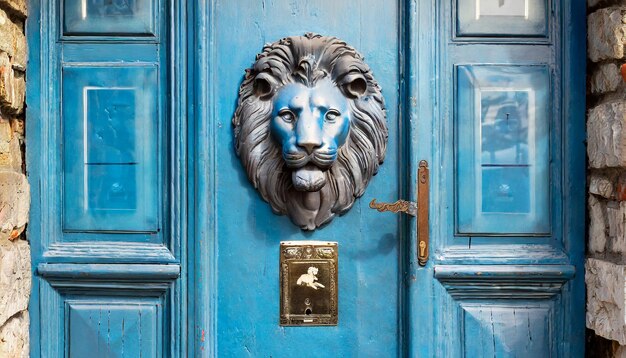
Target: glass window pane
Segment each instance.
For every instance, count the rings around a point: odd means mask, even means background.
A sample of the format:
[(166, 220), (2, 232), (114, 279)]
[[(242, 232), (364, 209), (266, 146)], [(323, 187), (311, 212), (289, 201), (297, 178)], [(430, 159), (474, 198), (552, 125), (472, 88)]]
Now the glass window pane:
[(456, 8), (456, 35), (462, 37), (547, 37), (548, 29), (548, 23), (547, 0), (458, 0)]
[(152, 66), (140, 67), (93, 67), (81, 66), (63, 68), (63, 160), (64, 166), (63, 225), (65, 231), (103, 231), (156, 232), (158, 228), (159, 189), (158, 180), (158, 135), (157, 68)]
[(457, 101), (456, 105), (457, 147), (457, 233), (487, 234), (544, 234), (550, 231), (549, 204), (549, 124), (550, 120), (549, 71), (545, 66), (458, 66)]

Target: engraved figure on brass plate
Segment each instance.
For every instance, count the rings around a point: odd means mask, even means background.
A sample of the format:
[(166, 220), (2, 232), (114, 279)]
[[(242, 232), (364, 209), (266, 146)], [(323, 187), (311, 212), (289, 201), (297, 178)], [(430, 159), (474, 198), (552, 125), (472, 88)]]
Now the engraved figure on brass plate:
[(311, 265), (308, 269), (306, 274), (302, 274), (298, 279), (296, 283), (297, 285), (306, 286), (310, 287), (316, 290), (320, 288), (326, 288), (322, 283), (316, 282), (318, 280), (317, 276), (319, 269)]
[(239, 91), (238, 105), (232, 121), (234, 127), (235, 147), (250, 181), (277, 214), (289, 216), (293, 223), (305, 230), (312, 230), (331, 221), (335, 216), (344, 214), (364, 192), (372, 176), (376, 174), (385, 156), (388, 133), (385, 106), (380, 87), (360, 54), (352, 47), (337, 38), (308, 33), (303, 36), (287, 37), (266, 46), (246, 74)]

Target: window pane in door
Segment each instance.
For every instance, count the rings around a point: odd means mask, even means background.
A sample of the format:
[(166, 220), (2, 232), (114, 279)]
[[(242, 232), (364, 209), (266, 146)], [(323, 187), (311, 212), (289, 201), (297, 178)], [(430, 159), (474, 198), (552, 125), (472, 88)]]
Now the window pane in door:
[(458, 80), (456, 114), (458, 151), (457, 156), (457, 201), (458, 233), (487, 234), (540, 234), (549, 232), (549, 121), (549, 72), (545, 66), (477, 66), (463, 65), (457, 67)]
[(456, 11), (456, 35), (461, 37), (547, 37), (548, 31), (547, 0), (457, 0)]

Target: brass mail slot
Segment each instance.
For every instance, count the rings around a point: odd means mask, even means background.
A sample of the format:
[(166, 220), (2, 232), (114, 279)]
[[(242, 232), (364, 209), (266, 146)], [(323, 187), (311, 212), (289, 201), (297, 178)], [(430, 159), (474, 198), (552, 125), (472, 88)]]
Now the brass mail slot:
[(337, 325), (338, 319), (338, 251), (336, 242), (314, 241), (293, 241), (280, 243), (280, 326), (318, 326)]

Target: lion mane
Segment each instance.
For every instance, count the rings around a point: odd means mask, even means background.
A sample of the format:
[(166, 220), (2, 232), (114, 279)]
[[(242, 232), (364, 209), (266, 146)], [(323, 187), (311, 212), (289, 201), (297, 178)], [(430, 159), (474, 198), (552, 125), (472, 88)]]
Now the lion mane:
[[(372, 176), (376, 174), (385, 157), (388, 133), (386, 122), (386, 110), (380, 87), (360, 54), (345, 42), (334, 37), (328, 37), (315, 34), (288, 37), (265, 46), (252, 67), (247, 70), (239, 91), (238, 105), (232, 121), (234, 127), (235, 149), (253, 186), (259, 191), (262, 198), (269, 203), (276, 214), (288, 215), (295, 224), (306, 230), (312, 230), (331, 221), (335, 216), (344, 214), (364, 192)], [(273, 108), (272, 100), (278, 89), (287, 84), (299, 82), (312, 88), (321, 78), (329, 78), (348, 99), (350, 112), (350, 126), (348, 138), (338, 151), (336, 160), (325, 173), (326, 183), (315, 195), (295, 190), (291, 178), (291, 169), (287, 168), (282, 156), (281, 146), (273, 138), (270, 129), (270, 124)], [(362, 95), (356, 96), (350, 87), (355, 76), (366, 79), (360, 85)]]

